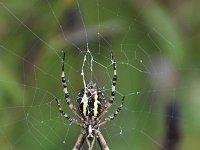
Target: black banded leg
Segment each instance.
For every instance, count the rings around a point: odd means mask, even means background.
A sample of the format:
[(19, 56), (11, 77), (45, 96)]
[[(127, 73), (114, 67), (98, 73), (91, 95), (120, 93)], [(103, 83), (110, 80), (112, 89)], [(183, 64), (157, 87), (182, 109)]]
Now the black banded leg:
[(73, 150), (81, 150), (81, 149), (86, 138), (86, 131), (84, 131), (86, 130), (82, 131), (77, 140), (74, 146)]
[(103, 136), (100, 131), (96, 131), (96, 134), (97, 140), (101, 148), (101, 150), (109, 150), (109, 148)]
[(62, 76), (61, 74), (62, 84), (64, 89), (65, 97), (67, 103), (71, 110), (72, 108), (73, 110), (73, 105), (69, 96), (68, 90), (67, 87), (66, 79), (65, 78), (64, 67), (65, 53), (63, 54), (63, 58), (61, 62), (62, 64)]
[(99, 120), (106, 114), (108, 110), (111, 106), (115, 98), (116, 85), (117, 79), (117, 70), (116, 69), (117, 65), (112, 52), (111, 51), (111, 56), (113, 67), (114, 72), (113, 75), (112, 83), (111, 96), (109, 102), (107, 102), (105, 106), (103, 111), (102, 112), (96, 120), (98, 121)]
[(117, 109), (116, 111), (106, 118), (105, 117), (104, 121), (103, 121), (98, 124), (98, 128), (99, 127), (107, 123), (112, 120), (116, 117), (117, 117), (123, 106), (124, 102), (125, 96), (123, 96), (121, 104)]
[(82, 124), (77, 121), (76, 119), (72, 118), (71, 118), (67, 115), (68, 114), (64, 112), (61, 107), (59, 100), (57, 98), (54, 100), (56, 100), (58, 107), (59, 111), (61, 114), (62, 115), (68, 120), (73, 123), (74, 123), (79, 126), (82, 127)]
[(73, 105), (70, 97), (69, 96), (68, 90), (67, 87), (66, 79), (65, 78), (64, 67), (65, 53), (63, 54), (63, 58), (61, 62), (62, 64), (62, 76), (61, 74), (62, 84), (64, 89), (65, 99), (67, 104), (74, 114), (80, 118), (82, 120), (83, 120), (81, 116), (77, 111), (77, 110)]
[(117, 68), (116, 62), (114, 58), (113, 54), (111, 51), (111, 56), (113, 67), (114, 72), (112, 82), (112, 87), (111, 96), (109, 102), (111, 106), (115, 98), (116, 85), (117, 79), (117, 73), (116, 66)]

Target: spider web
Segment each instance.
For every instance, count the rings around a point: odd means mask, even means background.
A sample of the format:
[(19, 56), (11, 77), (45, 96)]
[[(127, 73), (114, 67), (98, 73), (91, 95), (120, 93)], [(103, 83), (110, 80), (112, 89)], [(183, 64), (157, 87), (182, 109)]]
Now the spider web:
[[(168, 149), (164, 143), (166, 126), (165, 118), (174, 118), (179, 125), (178, 130), (184, 129), (181, 149), (191, 148), (191, 143), (198, 144), (197, 140), (200, 136), (196, 134), (200, 120), (197, 114), (199, 105), (198, 100), (199, 80), (196, 74), (199, 73), (199, 66), (191, 66), (183, 63), (184, 53), (185, 48), (179, 36), (171, 33), (176, 32), (174, 25), (163, 19), (164, 12), (156, 12), (154, 8), (159, 8), (156, 2), (149, 1), (141, 3), (119, 0), (114, 3), (101, 0), (91, 1), (64, 1), (56, 2), (48, 0), (44, 1), (32, 0), (28, 2), (22, 1), (18, 2), (6, 1), (0, 1), (0, 14), (1, 18), (0, 27), (0, 70), (1, 74), (0, 85), (1, 91), (0, 116), (0, 141), (1, 149), (72, 149), (80, 133), (81, 129), (75, 125), (70, 123), (60, 115), (54, 97), (61, 99), (63, 109), (73, 117), (65, 102), (60, 78), (61, 74), (61, 65), (62, 51), (66, 52), (65, 71), (69, 93), (74, 104), (78, 93), (91, 80), (95, 82), (102, 88), (107, 100), (110, 98), (113, 71), (111, 57), (112, 50), (117, 64), (118, 80), (116, 90), (116, 97), (113, 105), (108, 114), (112, 113), (120, 104), (123, 95), (126, 95), (125, 104), (118, 117), (101, 128), (101, 132), (110, 148), (115, 150), (128, 149)], [(179, 72), (185, 72), (185, 74), (193, 74), (180, 78)], [(165, 110), (171, 104), (172, 108), (167, 109), (171, 112), (166, 114)], [(98, 149), (97, 142), (94, 149)]]

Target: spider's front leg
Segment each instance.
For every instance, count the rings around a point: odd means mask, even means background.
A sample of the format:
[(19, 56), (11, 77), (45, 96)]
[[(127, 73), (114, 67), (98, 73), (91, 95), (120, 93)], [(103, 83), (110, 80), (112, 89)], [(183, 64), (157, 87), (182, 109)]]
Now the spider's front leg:
[(117, 65), (112, 52), (111, 53), (111, 57), (113, 68), (113, 76), (112, 83), (111, 96), (109, 102), (106, 103), (104, 107), (104, 110), (102, 112), (96, 120), (99, 121), (97, 120), (101, 120), (102, 117), (106, 114), (108, 110), (112, 105), (113, 102), (115, 98), (116, 85), (117, 79), (117, 71), (116, 69)]
[(68, 92), (66, 80), (65, 78), (64, 67), (65, 53), (63, 54), (63, 58), (61, 62), (62, 64), (62, 76), (61, 74), (62, 83), (64, 90), (65, 95), (65, 99), (67, 103), (67, 104), (73, 113), (83, 121), (83, 119), (77, 110), (76, 107), (73, 106), (71, 99)]
[(111, 57), (113, 66), (114, 74), (113, 72), (112, 86), (111, 96), (108, 104), (107, 104), (109, 108), (111, 106), (115, 98), (116, 85), (117, 79), (117, 70), (116, 69), (117, 65), (112, 52), (111, 53)]

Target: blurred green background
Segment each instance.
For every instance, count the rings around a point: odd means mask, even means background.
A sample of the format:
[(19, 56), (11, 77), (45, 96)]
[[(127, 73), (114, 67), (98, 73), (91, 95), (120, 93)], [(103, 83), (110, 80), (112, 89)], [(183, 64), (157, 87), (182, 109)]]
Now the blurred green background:
[[(58, 1), (48, 0), (44, 1), (38, 0), (21, 1), (1, 0), (0, 5), (0, 130), (0, 149), (4, 150), (11, 149), (21, 150), (48, 149), (72, 149), (81, 129), (72, 123), (72, 125), (59, 114), (55, 100), (55, 96), (62, 100), (63, 109), (73, 116), (66, 105), (60, 80), (62, 51), (66, 52), (65, 70), (69, 91), (74, 104), (78, 93), (83, 86), (83, 82), (81, 74), (85, 54), (87, 58), (84, 69), (85, 77), (87, 83), (92, 79), (103, 89), (107, 99), (109, 99), (111, 89), (112, 69), (109, 50), (113, 50), (118, 66), (118, 78), (116, 99), (110, 112), (114, 111), (119, 104), (122, 94), (126, 96), (125, 107), (116, 119), (102, 127), (101, 130), (110, 148), (116, 150), (128, 149), (139, 150), (167, 149), (172, 150), (198, 150), (200, 146), (200, 108), (200, 62), (200, 27), (200, 2), (193, 0), (189, 1), (183, 0), (155, 1), (135, 0), (117, 0), (113, 1), (99, 0), (80, 1), (76, 0), (62, 0)], [(92, 76), (90, 69), (91, 54), (94, 59)], [(87, 42), (91, 53), (87, 52)], [(94, 149), (99, 149), (96, 143)], [(83, 149), (88, 149), (86, 144)]]

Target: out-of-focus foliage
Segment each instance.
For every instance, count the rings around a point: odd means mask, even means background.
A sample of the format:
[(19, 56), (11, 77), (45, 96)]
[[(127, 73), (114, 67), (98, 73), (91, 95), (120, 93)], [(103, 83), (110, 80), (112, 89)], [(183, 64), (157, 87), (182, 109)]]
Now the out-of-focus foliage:
[[(180, 108), (180, 113), (177, 119), (180, 123), (179, 127), (180, 135), (179, 145), (182, 150), (195, 150), (199, 148), (200, 131), (199, 127), (200, 123), (199, 111), (200, 103), (200, 60), (200, 27), (200, 3), (194, 0), (188, 1), (167, 1), (123, 0), (110, 1), (104, 0), (74, 1), (68, 0), (54, 1), (50, 0), (44, 1), (35, 0), (21, 1), (2, 0), (0, 4), (0, 126), (0, 149), (72, 149), (81, 128), (70, 125), (59, 116), (54, 98), (56, 97), (63, 98), (62, 88), (60, 82), (60, 59), (62, 55), (62, 50), (66, 52), (66, 77), (68, 81), (70, 95), (74, 100), (82, 85), (81, 69), (84, 56), (82, 51), (86, 51), (86, 41), (96, 61), (107, 67), (110, 63), (109, 49), (113, 49), (118, 65), (118, 73), (119, 77), (117, 87), (118, 93), (114, 107), (120, 103), (121, 95), (126, 95), (125, 109), (114, 122), (105, 126), (102, 131), (111, 149), (129, 149), (150, 150), (161, 149), (168, 146), (163, 144), (166, 134), (165, 108), (171, 101), (176, 101)], [(110, 94), (112, 67), (104, 68), (94, 63), (95, 80), (101, 85), (105, 85), (107, 99)], [(135, 67), (143, 70), (147, 69), (147, 73), (134, 69)], [(85, 73), (88, 81), (90, 73)], [(143, 60), (144, 65), (139, 60)], [(86, 72), (90, 70), (86, 68)]]

